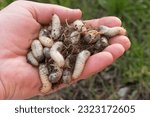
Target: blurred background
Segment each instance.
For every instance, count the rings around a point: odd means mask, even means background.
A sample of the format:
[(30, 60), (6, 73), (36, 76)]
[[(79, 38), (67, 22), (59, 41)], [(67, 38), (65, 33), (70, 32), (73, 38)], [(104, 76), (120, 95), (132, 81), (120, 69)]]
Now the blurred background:
[[(96, 99), (94, 100), (103, 99), (150, 99), (150, 1), (148, 0), (90, 0), (32, 0), (35, 1), (45, 3), (49, 3), (56, 4), (72, 8), (80, 8), (83, 12), (83, 19), (89, 19), (98, 18), (106, 16), (116, 16), (121, 19), (123, 23), (123, 27), (125, 27), (128, 32), (128, 36), (131, 40), (131, 47), (123, 56), (110, 66), (101, 72), (83, 81), (79, 81), (79, 82), (69, 87), (63, 89), (57, 92), (44, 97), (38, 96), (31, 99)], [(5, 7), (14, 0), (0, 0), (0, 9)]]

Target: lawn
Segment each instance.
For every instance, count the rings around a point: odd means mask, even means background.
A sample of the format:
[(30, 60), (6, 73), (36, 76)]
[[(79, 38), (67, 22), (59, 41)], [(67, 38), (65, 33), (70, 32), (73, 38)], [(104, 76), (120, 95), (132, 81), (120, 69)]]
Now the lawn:
[[(102, 17), (107, 16), (116, 16), (120, 18), (123, 22), (123, 26), (127, 29), (128, 33), (128, 37), (130, 38), (132, 45), (130, 49), (118, 60), (110, 66), (103, 71), (99, 73), (84, 81), (81, 81), (68, 88), (65, 88), (53, 94), (49, 95), (45, 97), (36, 97), (32, 99), (150, 99), (150, 2), (147, 0), (136, 0), (136, 2), (133, 0), (75, 0), (35, 0), (33, 1), (42, 2), (56, 4), (72, 8), (80, 8), (83, 12), (83, 19), (90, 19)], [(0, 0), (0, 9), (1, 9), (13, 1), (11, 0), (3, 0), (5, 1)]]

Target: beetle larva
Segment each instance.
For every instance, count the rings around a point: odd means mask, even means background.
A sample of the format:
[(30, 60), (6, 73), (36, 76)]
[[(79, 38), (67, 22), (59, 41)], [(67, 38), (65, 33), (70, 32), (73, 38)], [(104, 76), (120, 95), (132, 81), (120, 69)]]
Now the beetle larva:
[(48, 36), (49, 34), (49, 30), (45, 27), (44, 27), (40, 30), (39, 34), (39, 38), (41, 36)]
[(95, 44), (94, 48), (101, 51), (101, 49), (102, 49), (108, 46), (109, 45), (108, 40), (106, 37), (102, 36)]
[(79, 41), (80, 37), (80, 33), (77, 31), (75, 31), (71, 33), (70, 36), (69, 41), (73, 44), (77, 44)]
[(69, 72), (68, 68), (67, 70), (66, 68), (63, 72), (62, 79), (63, 83), (68, 84), (71, 82), (72, 75), (70, 70)]
[(99, 39), (100, 39), (101, 36), (100, 35), (98, 32), (99, 31), (93, 30), (89, 30), (91, 31), (85, 32), (84, 39), (86, 42), (90, 44), (90, 43), (94, 43)]
[(49, 76), (49, 80), (51, 83), (55, 83), (59, 81), (62, 75), (62, 71), (63, 71), (60, 67), (55, 64), (54, 63), (54, 68), (52, 74), (51, 72)]
[(83, 26), (84, 28), (84, 23), (80, 20), (75, 20), (73, 23), (74, 30), (75, 29), (79, 31), (82, 31)]
[(101, 25), (99, 28), (99, 32), (104, 35), (110, 37), (112, 37), (118, 35), (126, 35), (126, 30), (122, 27), (112, 27), (112, 28), (105, 26)]
[(106, 47), (110, 44), (109, 43), (107, 38), (103, 36), (103, 37), (100, 38), (101, 43), (103, 47)]
[(59, 67), (63, 67), (65, 63), (65, 61), (63, 55), (59, 52), (62, 50), (63, 44), (62, 42), (58, 41), (55, 43), (54, 43), (50, 50), (50, 55), (51, 57)]
[(61, 23), (59, 18), (55, 13), (52, 17), (52, 23), (51, 36), (54, 40), (57, 40), (58, 38), (61, 34)]
[(43, 50), (43, 48), (39, 40), (34, 40), (31, 45), (32, 52), (34, 57), (39, 61), (42, 61), (44, 57)]
[(42, 93), (46, 93), (50, 91), (52, 87), (52, 85), (49, 81), (48, 78), (48, 73), (49, 75), (48, 70), (45, 64), (40, 64), (39, 67), (39, 73), (42, 84), (42, 86), (40, 90)]
[(86, 50), (84, 50), (80, 52), (77, 57), (76, 61), (75, 66), (72, 77), (74, 78), (72, 79), (74, 79), (78, 78), (81, 74), (84, 68), (86, 62), (90, 56), (91, 52), (90, 54), (90, 51)]
[(40, 36), (39, 39), (42, 45), (46, 47), (51, 47), (53, 44), (53, 40), (51, 38), (44, 36)]
[(38, 62), (33, 55), (31, 51), (29, 53), (28, 51), (27, 57), (27, 61), (28, 59), (29, 63), (35, 66), (38, 66), (40, 64)]
[(46, 47), (44, 47), (43, 52), (45, 57), (49, 59), (50, 57), (50, 48)]

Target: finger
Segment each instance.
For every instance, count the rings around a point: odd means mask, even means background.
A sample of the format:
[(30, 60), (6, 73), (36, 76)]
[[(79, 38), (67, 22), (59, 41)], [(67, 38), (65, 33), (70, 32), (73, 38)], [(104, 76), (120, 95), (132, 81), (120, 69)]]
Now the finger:
[(113, 61), (114, 61), (122, 55), (123, 55), (124, 51), (125, 53), (125, 48), (120, 44), (114, 44), (110, 45), (103, 50), (104, 52), (108, 52), (112, 54), (111, 55), (113, 56)]
[(112, 16), (108, 16), (110, 17), (105, 17), (97, 19), (88, 20), (84, 21), (89, 25), (93, 26), (94, 27), (99, 27), (100, 25), (104, 25), (109, 27), (120, 26), (122, 25), (120, 24), (122, 24), (120, 19), (116, 17)]
[(81, 77), (79, 78), (86, 78), (86, 77), (94, 74), (101, 71), (102, 70), (113, 62), (113, 57), (111, 53), (107, 52), (102, 52), (98, 53), (94, 55), (91, 56), (88, 60), (85, 66), (85, 68), (83, 72), (82, 73)]
[(126, 50), (128, 50), (130, 48), (131, 44), (131, 43), (128, 37), (124, 36), (117, 36), (112, 38), (109, 40), (110, 45), (111, 44), (113, 44), (118, 43), (122, 45), (125, 49)]
[(43, 24), (47, 24), (49, 23), (51, 18), (53, 14), (57, 14), (60, 18), (63, 23), (67, 18), (68, 23), (69, 22), (71, 22), (77, 19), (81, 19), (80, 18), (82, 14), (80, 10), (78, 9), (72, 9), (64, 7), (58, 5), (46, 4), (33, 2), (25, 1), (20, 1), (23, 5), (26, 2), (27, 3), (26, 6), (32, 14), (35, 19), (40, 23)]
[(86, 77), (94, 74), (101, 71), (109, 65), (111, 64), (118, 58), (122, 55), (123, 55), (124, 51), (125, 51), (122, 45), (118, 44), (115, 44), (108, 46), (104, 51), (94, 55), (90, 57), (85, 66), (85, 68), (81, 76), (81, 78), (85, 78)]

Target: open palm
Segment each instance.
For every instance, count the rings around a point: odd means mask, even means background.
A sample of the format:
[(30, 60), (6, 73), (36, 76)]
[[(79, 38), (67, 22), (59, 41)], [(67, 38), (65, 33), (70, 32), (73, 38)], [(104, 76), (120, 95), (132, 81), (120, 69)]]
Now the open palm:
[[(74, 10), (55, 5), (35, 3), (36, 2), (22, 1), (18, 1), (13, 3), (1, 11), (0, 12), (1, 17), (0, 18), (0, 57), (0, 99), (26, 99), (37, 95), (40, 93), (39, 90), (41, 86), (41, 82), (40, 82), (38, 73), (38, 69), (34, 67), (27, 63), (26, 58), (27, 51), (31, 44), (32, 40), (37, 38), (41, 25), (45, 25), (49, 23), (51, 19), (51, 17), (54, 13), (58, 14), (63, 23), (67, 18), (70, 22), (81, 17), (81, 10)], [(111, 39), (110, 42), (111, 45), (107, 47), (104, 51), (94, 55), (90, 57), (83, 72), (83, 73), (79, 79), (81, 79), (100, 71), (109, 65), (115, 60), (123, 54), (125, 50), (127, 50), (130, 46), (130, 42), (127, 37), (123, 36), (118, 36)], [(115, 17), (105, 17), (105, 18), (90, 20), (86, 22), (94, 26), (98, 26), (102, 24), (112, 27), (122, 25), (119, 19)], [(57, 88), (51, 92), (58, 90)], [(62, 85), (59, 89), (63, 87)]]

